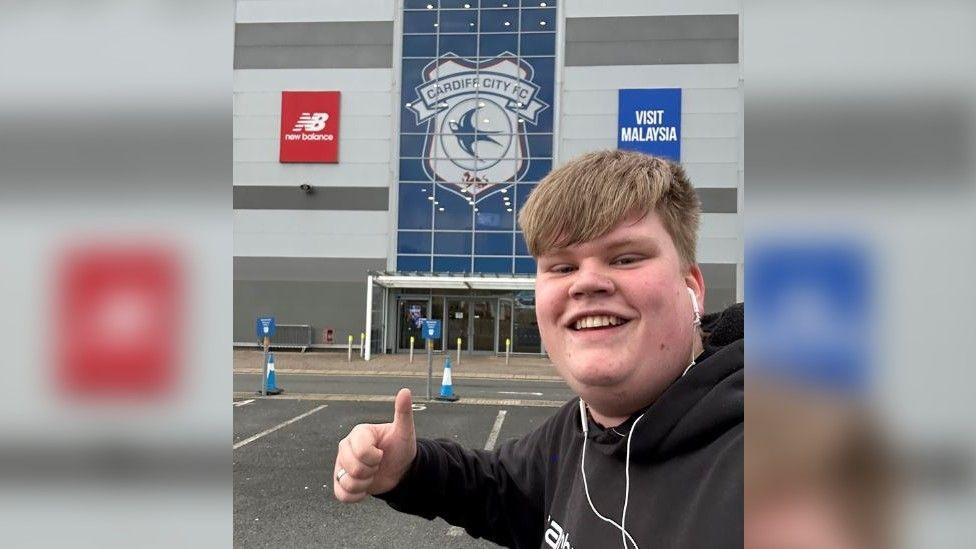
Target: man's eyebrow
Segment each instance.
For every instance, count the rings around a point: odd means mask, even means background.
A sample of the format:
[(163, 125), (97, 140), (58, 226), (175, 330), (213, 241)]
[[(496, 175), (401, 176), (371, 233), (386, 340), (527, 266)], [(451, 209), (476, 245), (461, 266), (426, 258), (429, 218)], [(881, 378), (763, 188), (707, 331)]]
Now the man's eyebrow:
[(627, 237), (609, 242), (606, 246), (606, 250), (617, 250), (617, 249), (630, 247), (636, 245), (652, 245), (656, 246), (658, 243), (657, 239), (653, 237)]

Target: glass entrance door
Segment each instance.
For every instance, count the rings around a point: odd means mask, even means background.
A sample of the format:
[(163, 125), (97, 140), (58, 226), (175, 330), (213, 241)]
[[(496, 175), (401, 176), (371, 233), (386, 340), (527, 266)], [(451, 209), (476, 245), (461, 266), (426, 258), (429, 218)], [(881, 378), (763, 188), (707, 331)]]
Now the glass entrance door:
[(513, 306), (513, 301), (506, 299), (499, 299), (497, 334), (497, 353), (504, 354), (506, 349), (506, 339), (510, 340), (512, 336)]
[(457, 349), (457, 339), (460, 337), (462, 341), (461, 346), (462, 351), (468, 350), (470, 341), (469, 334), (469, 301), (460, 299), (447, 299), (447, 314), (445, 335), (446, 335), (445, 345), (446, 349), (453, 351)]
[(410, 350), (410, 336), (415, 337), (414, 346), (415, 350), (424, 350), (424, 341), (421, 335), (421, 328), (419, 319), (424, 318), (428, 318), (429, 307), (428, 306), (428, 300), (411, 300), (401, 300), (399, 305), (398, 348), (401, 350)]
[(495, 352), (496, 331), (494, 304), (494, 300), (486, 299), (477, 299), (471, 301), (471, 331), (470, 335), (471, 345), (469, 350), (476, 351)]

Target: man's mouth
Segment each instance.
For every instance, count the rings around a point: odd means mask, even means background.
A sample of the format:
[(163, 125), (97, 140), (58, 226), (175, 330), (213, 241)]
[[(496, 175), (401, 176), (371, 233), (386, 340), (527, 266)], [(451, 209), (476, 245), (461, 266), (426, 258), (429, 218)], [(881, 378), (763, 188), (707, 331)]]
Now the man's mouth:
[(610, 315), (594, 315), (580, 318), (576, 320), (572, 327), (573, 331), (585, 331), (607, 329), (614, 328), (626, 324), (630, 320)]

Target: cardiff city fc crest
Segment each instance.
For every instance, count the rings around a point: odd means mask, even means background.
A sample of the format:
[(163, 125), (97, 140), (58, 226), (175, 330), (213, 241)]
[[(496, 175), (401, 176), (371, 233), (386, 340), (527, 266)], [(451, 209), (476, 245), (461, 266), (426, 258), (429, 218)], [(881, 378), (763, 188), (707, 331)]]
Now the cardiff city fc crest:
[(539, 114), (550, 106), (537, 98), (539, 87), (533, 83), (533, 67), (513, 54), (506, 52), (488, 61), (476, 62), (448, 53), (427, 65), (423, 70), (424, 82), (416, 88), (417, 96), (408, 106), (416, 115), (418, 125), (428, 122), (424, 154), (424, 169), (428, 176), (441, 187), (476, 202), (518, 180), (528, 171), (530, 154), (526, 137), (526, 125), (538, 124)]

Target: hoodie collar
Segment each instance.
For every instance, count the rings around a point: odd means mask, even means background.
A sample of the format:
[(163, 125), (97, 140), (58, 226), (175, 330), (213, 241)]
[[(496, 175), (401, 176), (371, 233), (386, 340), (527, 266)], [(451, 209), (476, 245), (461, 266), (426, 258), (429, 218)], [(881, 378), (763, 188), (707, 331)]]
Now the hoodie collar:
[(634, 431), (634, 439), (631, 443), (631, 459), (637, 461), (655, 461), (673, 454), (690, 450), (713, 439), (718, 434), (741, 422), (743, 414), (743, 352), (742, 305), (738, 304), (724, 311), (713, 323), (721, 332), (710, 331), (710, 334), (723, 333), (721, 338), (706, 338), (704, 351), (696, 358), (696, 364), (683, 376), (676, 379), (654, 403), (636, 412), (621, 425), (611, 428), (600, 427), (587, 413), (590, 440), (595, 443), (593, 447), (602, 453), (623, 456), (626, 450), (626, 440), (634, 421), (642, 414), (646, 415)]

